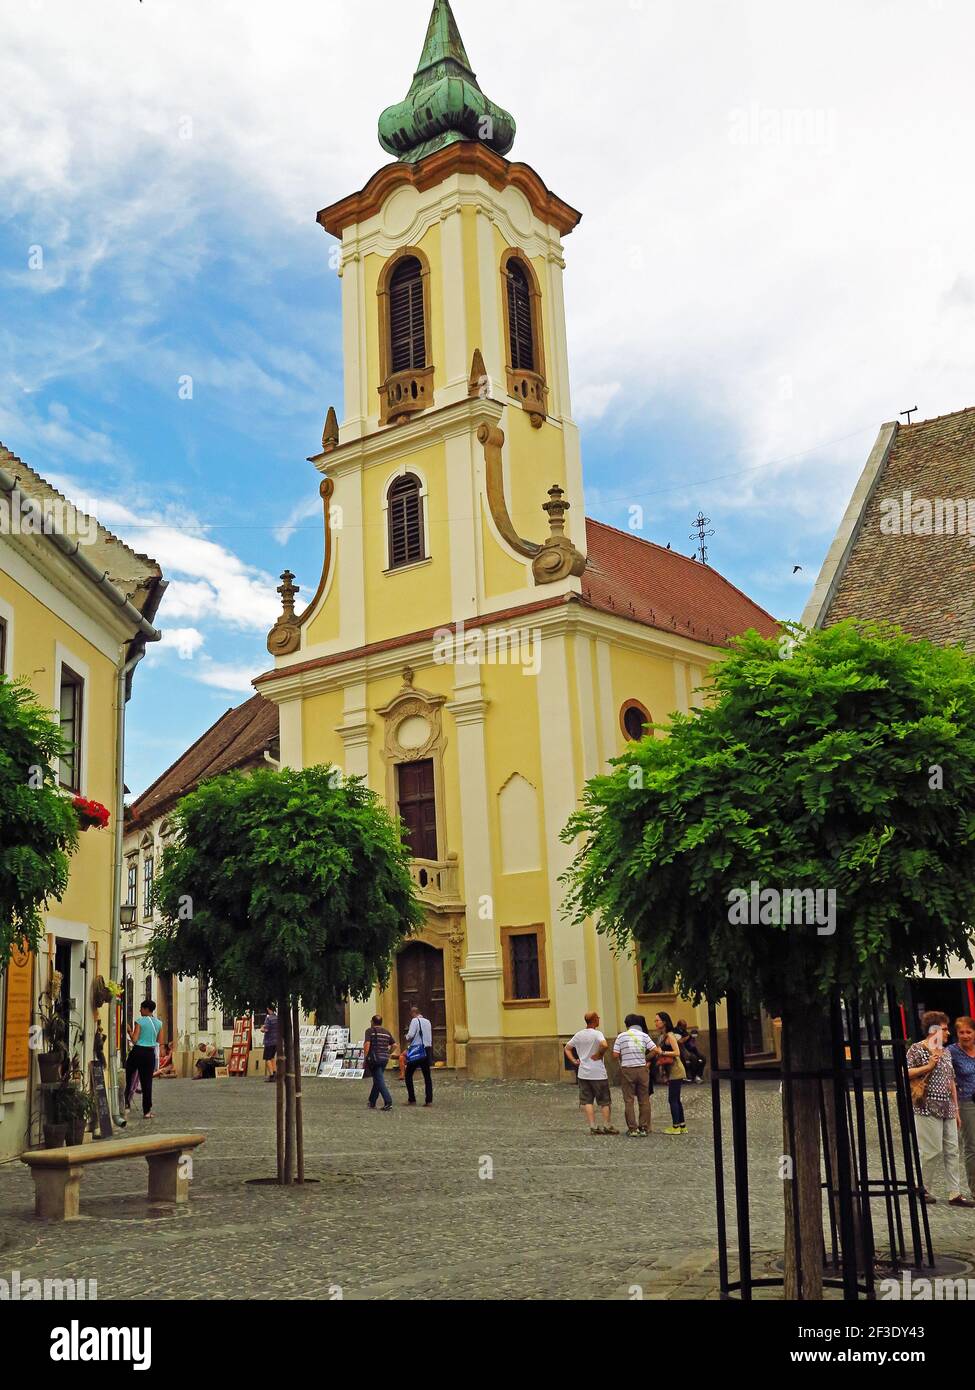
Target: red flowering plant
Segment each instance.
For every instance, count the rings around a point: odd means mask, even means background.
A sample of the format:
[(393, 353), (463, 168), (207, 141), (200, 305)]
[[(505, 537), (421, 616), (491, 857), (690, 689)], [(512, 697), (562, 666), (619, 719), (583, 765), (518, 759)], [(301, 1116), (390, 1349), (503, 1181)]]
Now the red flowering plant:
[(80, 830), (86, 830), (93, 827), (100, 828), (106, 828), (111, 815), (106, 807), (95, 801), (79, 796), (75, 796), (72, 803), (78, 816)]

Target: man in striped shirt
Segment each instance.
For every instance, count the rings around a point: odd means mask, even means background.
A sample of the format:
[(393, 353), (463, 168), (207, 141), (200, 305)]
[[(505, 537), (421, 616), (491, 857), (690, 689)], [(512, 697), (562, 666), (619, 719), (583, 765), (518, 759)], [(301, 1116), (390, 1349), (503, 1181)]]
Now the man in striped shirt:
[[(649, 1134), (651, 1126), (651, 1108), (649, 1094), (649, 1061), (656, 1044), (645, 1030), (641, 1016), (629, 1013), (624, 1020), (624, 1031), (619, 1034), (614, 1044), (613, 1055), (619, 1062), (628, 1137), (643, 1137)], [(637, 1120), (635, 1100), (639, 1108), (639, 1120)]]

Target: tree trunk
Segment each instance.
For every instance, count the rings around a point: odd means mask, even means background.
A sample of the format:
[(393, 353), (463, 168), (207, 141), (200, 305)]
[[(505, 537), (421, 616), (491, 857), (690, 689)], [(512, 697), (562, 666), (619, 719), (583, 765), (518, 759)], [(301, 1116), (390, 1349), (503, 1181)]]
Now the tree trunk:
[(286, 995), (281, 1017), (281, 1032), (285, 1047), (285, 1143), (284, 1166), (284, 1185), (293, 1184), (294, 1176), (294, 1050), (292, 1032), (290, 996)]
[[(791, 1159), (791, 1179), (784, 1182), (785, 1212), (785, 1298), (791, 1300), (821, 1300), (823, 1293), (823, 1267), (824, 1259), (819, 1082), (815, 1080), (793, 1080), (791, 1098), (787, 1084), (783, 1083), (783, 1114), (784, 1154)], [(792, 1072), (817, 1072), (828, 1064), (828, 1022), (821, 1007), (797, 1006), (783, 1012), (783, 1045)]]
[(297, 1167), (297, 1183), (304, 1183), (303, 1119), (302, 1102), (302, 1080), (301, 1075), (299, 1005), (297, 997), (292, 1000), (292, 1026), (293, 1048), (295, 1059), (295, 1140)]
[(285, 1164), (285, 1083), (284, 1050), (282, 1020), (286, 1004), (286, 994), (282, 989), (279, 993), (277, 1006), (278, 1018), (278, 1042), (275, 1065), (276, 1089), (276, 1128), (277, 1150), (277, 1179), (279, 1184), (284, 1184)]

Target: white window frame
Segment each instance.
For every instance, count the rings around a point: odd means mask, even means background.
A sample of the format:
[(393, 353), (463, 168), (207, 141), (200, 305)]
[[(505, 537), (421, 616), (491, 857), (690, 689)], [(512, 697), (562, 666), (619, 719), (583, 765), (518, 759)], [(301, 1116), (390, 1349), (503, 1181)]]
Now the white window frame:
[(0, 619), (5, 622), (7, 631), (6, 636), (6, 651), (4, 664), (0, 674), (13, 678), (13, 662), (15, 619), (15, 615), (13, 606), (0, 597)]
[[(82, 682), (80, 757), (81, 761), (78, 792), (73, 794), (87, 797), (89, 779), (88, 738), (90, 723), (91, 678), (89, 666), (68, 648), (56, 641), (53, 698), (53, 708), (58, 724), (60, 719), (60, 703), (63, 666), (67, 666)], [(60, 788), (59, 760), (55, 759), (54, 766)], [(61, 787), (67, 795), (70, 789)]]
[[(423, 470), (411, 464), (403, 463), (387, 476), (383, 484), (382, 493), (382, 522), (384, 545), (384, 573), (397, 574), (416, 566), (427, 563), (431, 558), (428, 507), (428, 490), (427, 481)], [(422, 510), (424, 554), (418, 559), (402, 565), (392, 566), (390, 557), (388, 516), (389, 504), (389, 491), (394, 481), (408, 474), (414, 476), (420, 481), (420, 495)]]

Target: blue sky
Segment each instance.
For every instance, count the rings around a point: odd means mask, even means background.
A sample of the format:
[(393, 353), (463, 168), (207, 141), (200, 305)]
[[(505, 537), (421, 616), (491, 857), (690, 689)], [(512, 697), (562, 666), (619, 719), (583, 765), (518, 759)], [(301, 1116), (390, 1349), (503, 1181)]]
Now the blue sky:
[[(696, 5), (630, 0), (597, 7), (579, 0), (499, 0), (491, 7), (455, 0), (456, 18), (484, 90), (519, 120), (514, 152), (585, 216), (566, 243), (568, 327), (590, 514), (619, 525), (642, 504), (646, 536), (691, 552), (690, 523), (700, 507), (713, 519), (712, 563), (777, 616), (798, 616), (879, 424), (916, 403), (923, 418), (975, 403), (974, 195), (961, 176), (975, 141), (975, 107), (968, 70), (975, 20), (962, 0), (829, 0), (804, 8), (756, 0), (708, 0)], [(167, 635), (138, 671), (129, 717), (128, 786), (138, 793), (270, 665), (263, 640), (277, 610), (276, 576), (288, 564), (308, 595), (318, 580), (322, 540), (314, 453), (328, 403), (341, 404), (339, 295), (316, 209), (359, 187), (386, 159), (374, 136), (378, 111), (406, 93), (425, 30), (429, 0), (285, 0), (273, 7), (250, 0), (27, 0), (6, 16), (0, 78), (6, 106), (0, 133), (0, 439), (136, 546), (156, 555), (172, 583), (158, 618)]]

